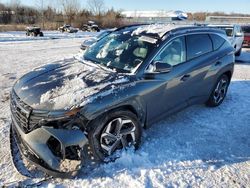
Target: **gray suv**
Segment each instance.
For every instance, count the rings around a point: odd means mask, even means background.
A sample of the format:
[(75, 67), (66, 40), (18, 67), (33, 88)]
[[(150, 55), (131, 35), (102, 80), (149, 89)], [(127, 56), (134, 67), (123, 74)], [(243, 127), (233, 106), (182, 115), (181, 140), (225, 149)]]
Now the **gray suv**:
[(20, 78), (13, 87), (11, 94), (11, 111), (12, 115), (11, 138), (19, 145), (19, 149), (23, 155), (51, 176), (64, 177), (75, 175), (80, 168), (85, 166), (86, 148), (90, 148), (91, 155), (98, 161), (112, 160), (112, 154), (116, 151), (131, 146), (138, 148), (141, 142), (142, 128), (146, 128), (167, 115), (194, 104), (204, 103), (208, 106), (213, 107), (220, 105), (224, 101), (233, 72), (235, 59), (234, 54), (234, 49), (230, 44), (224, 31), (207, 27), (155, 24), (151, 25), (137, 25), (120, 28), (93, 44), (83, 53), (82, 58), (74, 59), (74, 58), (52, 63), (36, 69)]

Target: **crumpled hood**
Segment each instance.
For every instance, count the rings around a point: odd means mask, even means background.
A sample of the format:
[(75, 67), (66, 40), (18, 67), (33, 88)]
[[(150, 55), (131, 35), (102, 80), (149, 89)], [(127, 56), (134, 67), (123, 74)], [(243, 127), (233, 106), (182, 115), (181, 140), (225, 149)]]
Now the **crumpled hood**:
[(62, 61), (56, 62), (36, 69), (25, 75), (17, 81), (14, 87), (14, 91), (20, 98), (23, 101), (34, 109), (39, 110), (64, 110), (80, 104), (87, 100), (90, 100), (91, 97), (108, 91), (114, 89), (116, 85), (121, 83), (128, 82), (128, 78), (124, 75), (120, 75), (114, 72), (108, 70), (104, 70), (98, 67), (92, 66), (79, 61), (74, 59), (68, 59)]

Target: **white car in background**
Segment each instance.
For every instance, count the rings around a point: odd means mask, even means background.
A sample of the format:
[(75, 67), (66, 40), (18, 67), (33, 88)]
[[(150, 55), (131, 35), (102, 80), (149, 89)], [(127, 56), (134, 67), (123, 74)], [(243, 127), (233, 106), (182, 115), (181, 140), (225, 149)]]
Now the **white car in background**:
[(240, 25), (234, 24), (230, 25), (209, 25), (207, 26), (219, 28), (225, 30), (226, 33), (229, 40), (231, 44), (235, 49), (235, 54), (236, 56), (240, 56), (244, 39), (244, 34)]

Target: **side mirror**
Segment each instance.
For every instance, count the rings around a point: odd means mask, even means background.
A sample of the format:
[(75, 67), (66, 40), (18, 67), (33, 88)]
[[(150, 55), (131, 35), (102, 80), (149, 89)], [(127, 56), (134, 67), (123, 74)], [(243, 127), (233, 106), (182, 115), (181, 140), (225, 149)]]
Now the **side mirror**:
[(162, 61), (156, 61), (152, 63), (151, 63), (145, 73), (145, 76), (147, 79), (154, 78), (154, 75), (160, 73), (167, 73), (171, 71), (172, 70), (172, 66), (170, 64), (161, 62)]
[(171, 71), (172, 70), (172, 66), (170, 64), (161, 62), (160, 61), (156, 61), (155, 63), (154, 61), (154, 72), (157, 73), (167, 73)]

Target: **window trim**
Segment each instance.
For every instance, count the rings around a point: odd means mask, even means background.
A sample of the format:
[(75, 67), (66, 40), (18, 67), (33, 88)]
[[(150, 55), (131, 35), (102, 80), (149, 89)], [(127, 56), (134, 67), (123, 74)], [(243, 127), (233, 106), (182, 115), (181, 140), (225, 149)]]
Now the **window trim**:
[[(149, 66), (153, 61), (157, 55), (161, 52), (161, 50), (165, 48), (165, 46), (169, 44), (170, 42), (176, 38), (183, 36), (186, 38), (186, 36), (191, 35), (187, 33), (183, 34), (180, 35), (176, 36), (175, 36), (170, 40), (166, 42), (167, 41), (163, 41), (165, 42), (165, 44), (161, 46), (161, 47), (148, 61), (148, 62), (143, 71), (143, 73), (147, 73), (146, 72)], [(214, 34), (219, 35), (218, 33), (209, 31), (205, 31), (207, 32), (195, 32), (191, 34)], [(185, 63), (191, 61), (189, 60), (185, 61), (187, 62), (183, 62)], [(139, 70), (139, 66), (138, 68), (135, 72)]]
[(209, 37), (212, 43), (212, 51), (215, 51), (214, 43), (212, 39), (211, 34), (208, 34)]

